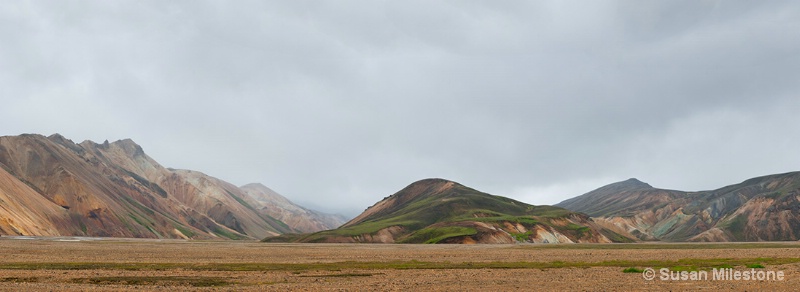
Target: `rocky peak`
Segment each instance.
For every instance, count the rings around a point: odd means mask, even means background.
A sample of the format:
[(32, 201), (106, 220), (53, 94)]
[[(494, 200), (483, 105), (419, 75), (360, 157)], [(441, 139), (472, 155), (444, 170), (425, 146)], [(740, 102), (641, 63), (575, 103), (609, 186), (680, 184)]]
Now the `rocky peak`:
[[(145, 154), (141, 146), (134, 142), (133, 140), (129, 139), (122, 139), (124, 140), (119, 140), (112, 143), (110, 144), (121, 148), (122, 148), (125, 152), (133, 157), (141, 156)], [(107, 140), (106, 143), (108, 143)]]
[(620, 183), (627, 185), (627, 186), (636, 187), (651, 188), (652, 186), (635, 178), (631, 178), (627, 180), (626, 180)]
[(61, 145), (77, 153), (82, 154), (84, 150), (83, 149), (83, 148), (78, 145), (71, 140), (66, 138), (63, 136), (57, 133), (55, 133), (46, 138), (54, 143)]
[(455, 182), (439, 178), (429, 178), (420, 180), (413, 183), (399, 191), (387, 197), (368, 208), (361, 214), (342, 226), (351, 226), (367, 220), (371, 217), (381, 216), (395, 211), (412, 201), (416, 200), (423, 197), (444, 193), (456, 187), (461, 185)]
[(446, 184), (455, 184), (455, 182), (446, 179), (438, 178), (429, 178), (425, 179), (422, 179), (411, 184), (408, 186), (423, 185)]
[(616, 192), (634, 190), (649, 189), (653, 188), (652, 186), (635, 178), (631, 178), (626, 180), (610, 184), (600, 188), (597, 190), (612, 191)]
[(60, 134), (59, 133), (55, 133), (46, 138), (51, 140), (60, 144), (63, 142), (73, 142)]
[(418, 198), (432, 195), (445, 193), (461, 185), (455, 182), (449, 180), (438, 178), (431, 178), (427, 179), (423, 179), (415, 182), (409, 185), (400, 191), (383, 199), (393, 201), (393, 205), (404, 204)]
[(460, 184), (453, 181), (448, 180), (439, 178), (430, 178), (417, 181), (409, 185), (404, 189), (394, 195), (406, 193), (409, 191), (416, 196), (418, 192), (428, 192), (435, 193), (443, 192), (458, 186), (462, 186)]

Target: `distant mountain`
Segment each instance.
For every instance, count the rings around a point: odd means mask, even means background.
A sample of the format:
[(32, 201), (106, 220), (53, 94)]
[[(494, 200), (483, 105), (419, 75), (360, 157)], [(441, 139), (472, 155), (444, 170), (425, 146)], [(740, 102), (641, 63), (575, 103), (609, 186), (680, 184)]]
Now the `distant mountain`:
[(275, 218), (284, 222), (295, 230), (302, 232), (314, 232), (324, 230), (334, 229), (340, 226), (346, 222), (348, 219), (340, 215), (328, 214), (304, 208), (292, 202), (278, 193), (259, 183), (244, 185), (241, 188), (247, 196), (246, 200), (260, 212), (268, 216)]
[(377, 203), (338, 229), (308, 234), (266, 238), (264, 241), (327, 242), (402, 243), (504, 243), (527, 242), (606, 242), (631, 240), (597, 225), (587, 216), (556, 207), (546, 206), (532, 206), (512, 199), (483, 193), (454, 182), (441, 179), (426, 179), (414, 183)]
[(167, 169), (145, 154), (141, 147), (129, 139), (99, 144), (89, 141), (77, 144), (57, 134), (48, 137), (27, 134), (25, 135), (0, 137), (0, 234), (7, 235), (100, 236), (152, 238), (195, 238), (200, 239), (221, 238), (234, 239), (257, 238), (298, 230), (260, 211), (245, 201), (250, 197), (245, 191), (229, 183), (196, 171)]
[(645, 240), (686, 241), (771, 241), (796, 240), (800, 239), (800, 172), (793, 172), (749, 179), (741, 183), (710, 191), (690, 192), (658, 189), (634, 179), (612, 184), (574, 198), (562, 202), (556, 205), (571, 210), (588, 214), (599, 224), (619, 233)]

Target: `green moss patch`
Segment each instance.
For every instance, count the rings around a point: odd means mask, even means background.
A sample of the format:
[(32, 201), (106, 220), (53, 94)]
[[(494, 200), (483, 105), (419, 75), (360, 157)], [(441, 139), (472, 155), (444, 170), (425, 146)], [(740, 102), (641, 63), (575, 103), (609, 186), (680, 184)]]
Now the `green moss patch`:
[(443, 227), (428, 227), (413, 233), (408, 237), (402, 240), (401, 242), (405, 242), (414, 243), (418, 242), (427, 243), (437, 243), (448, 238), (464, 236), (469, 236), (477, 234), (476, 228), (456, 226), (445, 226)]
[(192, 277), (170, 276), (117, 276), (113, 277), (100, 277), (76, 278), (71, 280), (71, 283), (101, 285), (173, 285), (180, 286), (203, 287), (214, 287), (231, 285), (232, 283), (224, 278), (216, 277)]
[(642, 273), (644, 270), (638, 268), (632, 267), (630, 267), (623, 270), (623, 273)]

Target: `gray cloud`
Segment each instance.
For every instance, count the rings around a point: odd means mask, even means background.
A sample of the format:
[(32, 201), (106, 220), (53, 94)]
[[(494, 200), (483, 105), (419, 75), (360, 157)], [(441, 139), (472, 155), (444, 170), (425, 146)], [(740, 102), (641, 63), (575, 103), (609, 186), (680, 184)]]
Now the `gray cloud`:
[(166, 166), (199, 170), (238, 184), (261, 182), (300, 203), (327, 211), (342, 212), (352, 215), (419, 178), (444, 177), (490, 192), (538, 204), (553, 203), (617, 180), (636, 177), (660, 187), (694, 190), (712, 188), (758, 175), (797, 170), (800, 160), (797, 155), (800, 65), (800, 5), (793, 2), (668, 1), (567, 3), (562, 1), (528, 2), (457, 1), (282, 2), (156, 1), (104, 2), (45, 1), (1, 4), (0, 15), (0, 93), (3, 97), (4, 135), (57, 132), (75, 140), (135, 139), (149, 154)]

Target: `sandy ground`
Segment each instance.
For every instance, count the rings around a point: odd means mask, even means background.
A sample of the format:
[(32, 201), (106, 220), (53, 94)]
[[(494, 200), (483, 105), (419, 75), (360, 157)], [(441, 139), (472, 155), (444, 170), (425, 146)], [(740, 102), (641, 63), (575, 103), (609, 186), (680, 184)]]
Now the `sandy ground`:
[[(0, 271), (0, 291), (110, 291), (173, 290), (241, 291), (392, 290), (430, 290), (503, 291), (507, 290), (572, 291), (693, 290), (704, 289), (793, 291), (800, 287), (800, 264), (766, 265), (763, 271), (784, 271), (784, 281), (716, 281), (712, 279), (697, 281), (679, 281), (645, 280), (641, 273), (623, 273), (621, 267), (609, 267), (526, 269), (360, 269), (322, 270), (204, 271), (180, 269), (150, 270), (96, 269), (69, 270), (65, 269), (13, 269), (6, 267), (11, 263), (181, 263), (189, 264), (286, 263), (333, 263), (353, 261), (370, 262), (411, 261), (463, 263), (502, 262), (581, 262), (594, 263), (616, 260), (664, 260), (730, 258), (800, 258), (800, 243), (795, 242), (766, 248), (750, 245), (705, 248), (701, 245), (678, 249), (609, 248), (605, 246), (568, 245), (555, 248), (538, 245), (406, 245), (356, 244), (268, 244), (259, 242), (95, 239), (87, 240), (73, 238), (19, 239), (0, 238), (0, 265), (6, 265)], [(211, 287), (192, 287), (206, 281), (223, 284)], [(747, 271), (746, 267), (734, 267), (735, 270)]]

